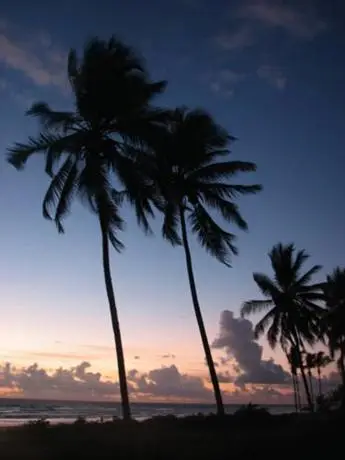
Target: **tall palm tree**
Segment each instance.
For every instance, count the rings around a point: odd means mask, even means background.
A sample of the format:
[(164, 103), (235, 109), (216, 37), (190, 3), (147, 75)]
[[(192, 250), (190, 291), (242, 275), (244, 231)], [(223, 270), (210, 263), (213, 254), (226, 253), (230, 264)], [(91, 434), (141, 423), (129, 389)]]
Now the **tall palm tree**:
[(267, 338), (271, 347), (275, 348), (279, 341), (283, 349), (287, 349), (289, 344), (295, 348), (298, 356), (298, 361), (309, 407), (312, 409), (312, 399), (303, 364), (302, 355), (305, 342), (311, 345), (315, 342), (319, 329), (319, 318), (323, 310), (318, 303), (323, 299), (320, 285), (310, 284), (313, 277), (322, 268), (317, 264), (304, 273), (302, 271), (303, 266), (309, 257), (304, 250), (296, 251), (293, 244), (284, 245), (280, 243), (272, 248), (268, 255), (272, 266), (274, 276), (272, 278), (262, 273), (254, 273), (253, 277), (265, 299), (261, 300), (252, 300), (245, 302), (242, 306), (241, 313), (243, 317), (253, 314), (260, 313), (268, 309), (268, 311), (255, 327), (255, 336), (259, 337), (267, 331)]
[(139, 223), (148, 230), (147, 215), (152, 214), (147, 185), (141, 174), (137, 164), (125, 153), (127, 146), (136, 147), (137, 153), (146, 137), (150, 138), (159, 119), (159, 111), (150, 108), (152, 97), (164, 90), (164, 82), (152, 83), (143, 65), (131, 49), (112, 37), (108, 42), (95, 38), (87, 43), (80, 60), (74, 50), (69, 53), (67, 71), (73, 97), (74, 111), (54, 111), (46, 103), (35, 103), (27, 113), (40, 121), (41, 131), (36, 137), (30, 137), (26, 143), (16, 143), (9, 150), (8, 161), (18, 169), (22, 169), (33, 154), (44, 155), (46, 171), (52, 179), (43, 200), (43, 214), (45, 218), (54, 220), (59, 232), (64, 232), (62, 222), (70, 210), (73, 199), (77, 196), (96, 214), (100, 225), (102, 245), (103, 270), (116, 348), (123, 417), (129, 420), (130, 410), (124, 356), (118, 315), (111, 276), (109, 254), (109, 241), (118, 252), (123, 247), (118, 237), (118, 232), (124, 226), (118, 210), (121, 195), (115, 187), (125, 187), (127, 197), (135, 208)]
[(319, 399), (322, 395), (322, 369), (331, 363), (332, 359), (328, 356), (322, 351), (319, 351), (315, 356), (315, 365), (317, 370), (318, 378), (318, 393)]
[(228, 223), (232, 223), (243, 229), (247, 229), (247, 225), (240, 213), (235, 201), (237, 195), (252, 194), (261, 190), (260, 185), (244, 185), (228, 182), (241, 172), (251, 172), (256, 170), (256, 165), (250, 162), (229, 161), (228, 144), (234, 139), (212, 119), (210, 115), (201, 110), (188, 110), (184, 108), (179, 108), (171, 112), (165, 131), (155, 139), (150, 159), (151, 163), (150, 175), (155, 186), (157, 195), (162, 197), (164, 218), (162, 229), (163, 237), (173, 245), (183, 245), (192, 300), (216, 401), (218, 415), (225, 414), (220, 389), (201, 311), (196, 285), (188, 234), (189, 229), (195, 234), (201, 246), (224, 265), (229, 265), (230, 255), (238, 253), (234, 243), (235, 236), (220, 226), (213, 215), (218, 214)]
[(337, 351), (338, 355), (337, 363), (340, 373), (342, 379), (344, 396), (342, 405), (345, 409), (345, 268), (337, 267), (327, 278), (324, 289), (327, 311), (324, 317), (324, 327), (328, 340), (331, 355), (332, 359)]

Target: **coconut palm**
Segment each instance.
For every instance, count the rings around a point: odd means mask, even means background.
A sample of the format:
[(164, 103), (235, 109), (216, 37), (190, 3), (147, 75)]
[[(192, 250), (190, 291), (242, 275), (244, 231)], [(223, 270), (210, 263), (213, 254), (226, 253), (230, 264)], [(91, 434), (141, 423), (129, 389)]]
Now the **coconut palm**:
[(138, 220), (148, 230), (147, 215), (152, 213), (147, 186), (135, 162), (124, 154), (128, 145), (135, 147), (137, 152), (146, 135), (150, 139), (160, 112), (149, 107), (152, 97), (164, 89), (164, 82), (151, 83), (144, 67), (132, 50), (113, 37), (108, 41), (93, 39), (87, 43), (81, 60), (73, 49), (68, 55), (68, 78), (72, 91), (74, 107), (72, 111), (54, 111), (46, 103), (35, 103), (27, 113), (39, 119), (42, 131), (35, 137), (30, 137), (26, 143), (17, 143), (9, 149), (8, 161), (18, 169), (22, 169), (31, 155), (38, 154), (44, 157), (46, 171), (52, 179), (43, 200), (43, 214), (45, 218), (54, 220), (59, 232), (65, 231), (62, 222), (70, 210), (73, 199), (77, 196), (96, 214), (100, 225), (102, 245), (103, 269), (116, 347), (123, 417), (130, 418), (130, 410), (124, 357), (118, 316), (111, 276), (109, 254), (109, 242), (118, 251), (123, 247), (117, 233), (124, 226), (119, 211), (120, 196), (114, 184), (125, 188), (127, 196), (135, 208)]
[(156, 138), (151, 155), (151, 169), (150, 174), (159, 196), (163, 198), (163, 207), (164, 219), (162, 229), (163, 237), (173, 245), (183, 244), (192, 300), (216, 401), (218, 414), (223, 415), (224, 409), (220, 389), (201, 311), (193, 268), (188, 232), (195, 234), (201, 246), (209, 253), (225, 265), (229, 265), (231, 255), (238, 253), (234, 243), (235, 236), (217, 223), (215, 215), (234, 225), (246, 230), (247, 226), (235, 202), (236, 196), (256, 193), (262, 188), (258, 185), (244, 185), (228, 182), (242, 172), (256, 171), (256, 165), (250, 162), (229, 161), (228, 145), (233, 139), (226, 131), (214, 122), (210, 115), (201, 110), (188, 110), (184, 108), (179, 108), (171, 112), (167, 128), (161, 136)]
[(328, 356), (322, 351), (320, 351), (315, 354), (315, 366), (317, 370), (318, 380), (318, 398), (322, 397), (322, 369), (332, 362), (332, 359)]
[(327, 311), (324, 317), (324, 327), (328, 340), (331, 356), (333, 358), (337, 352), (338, 354), (337, 364), (342, 378), (344, 392), (344, 399), (343, 404), (345, 408), (345, 268), (337, 267), (327, 278), (324, 289)]
[(272, 278), (262, 273), (254, 273), (253, 277), (265, 299), (246, 301), (242, 306), (241, 313), (243, 317), (253, 314), (257, 314), (269, 310), (254, 328), (255, 336), (259, 337), (266, 332), (269, 344), (274, 349), (279, 342), (284, 350), (290, 345), (296, 348), (296, 352), (298, 356), (298, 361), (309, 407), (312, 408), (312, 399), (302, 360), (302, 355), (305, 343), (313, 345), (319, 332), (319, 317), (323, 311), (318, 302), (323, 299), (320, 285), (311, 284), (313, 276), (319, 272), (322, 266), (316, 265), (304, 273), (302, 271), (304, 263), (308, 260), (309, 256), (304, 250), (296, 251), (293, 244), (284, 245), (280, 243), (272, 248), (268, 255), (272, 266), (274, 277)]

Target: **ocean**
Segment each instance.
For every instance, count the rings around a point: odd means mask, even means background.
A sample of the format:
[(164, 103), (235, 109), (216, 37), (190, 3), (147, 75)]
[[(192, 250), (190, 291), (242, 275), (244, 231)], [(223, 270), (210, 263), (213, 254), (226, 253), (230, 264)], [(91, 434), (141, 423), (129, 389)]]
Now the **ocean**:
[[(0, 398), (0, 427), (21, 425), (22, 424), (41, 419), (45, 419), (51, 423), (73, 423), (79, 416), (88, 421), (109, 421), (116, 417), (121, 417), (120, 403), (103, 402), (50, 401), (13, 399)], [(133, 403), (131, 405), (133, 418), (140, 421), (149, 418), (160, 415), (173, 415), (177, 417), (196, 414), (209, 414), (215, 412), (215, 405), (199, 404), (145, 403)], [(261, 405), (269, 410), (271, 414), (286, 413), (294, 412), (294, 407), (289, 405)], [(226, 413), (233, 413), (241, 406), (239, 405), (226, 405)]]

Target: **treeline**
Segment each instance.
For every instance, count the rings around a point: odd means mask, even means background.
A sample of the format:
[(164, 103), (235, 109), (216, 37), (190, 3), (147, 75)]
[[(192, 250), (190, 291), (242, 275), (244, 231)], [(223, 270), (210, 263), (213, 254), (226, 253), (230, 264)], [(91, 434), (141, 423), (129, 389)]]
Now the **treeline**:
[[(253, 278), (265, 299), (251, 300), (244, 303), (241, 310), (242, 316), (258, 313), (267, 312), (256, 325), (254, 331), (257, 338), (265, 334), (270, 345), (273, 349), (279, 344), (287, 357), (291, 371), (296, 410), (302, 408), (298, 374), (300, 373), (309, 410), (313, 410), (317, 405), (322, 406), (323, 398), (321, 372), (333, 359), (336, 363), (343, 383), (338, 396), (341, 401), (341, 406), (345, 409), (345, 269), (338, 267), (321, 282), (314, 283), (313, 279), (321, 269), (321, 265), (315, 265), (305, 272), (303, 267), (310, 256), (303, 250), (296, 250), (293, 244), (284, 245), (279, 243), (268, 253), (274, 277), (261, 273), (254, 273)], [(329, 348), (329, 356), (322, 351), (314, 352), (309, 351), (317, 345), (323, 345)], [(317, 370), (318, 389), (313, 388), (313, 369)]]

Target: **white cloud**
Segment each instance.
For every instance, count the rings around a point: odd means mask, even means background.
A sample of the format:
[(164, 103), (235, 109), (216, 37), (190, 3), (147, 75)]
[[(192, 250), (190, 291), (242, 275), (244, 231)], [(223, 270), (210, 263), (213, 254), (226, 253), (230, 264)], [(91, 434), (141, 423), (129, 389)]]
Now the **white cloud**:
[(311, 40), (326, 30), (328, 26), (325, 21), (320, 18), (318, 13), (312, 3), (307, 1), (286, 2), (277, 0), (239, 0), (238, 7), (231, 10), (230, 17), (237, 20), (236, 30), (230, 21), (229, 27), (217, 35), (214, 39), (219, 48), (228, 51), (240, 50), (250, 46), (260, 44), (260, 38), (264, 30), (278, 29), (291, 36), (303, 40)]
[(214, 93), (220, 95), (224, 97), (231, 97), (233, 94), (235, 85), (245, 79), (245, 75), (241, 73), (234, 71), (230, 69), (224, 69), (216, 73), (208, 76), (207, 79), (209, 83), (210, 90)]
[(67, 86), (66, 73), (66, 54), (52, 46), (52, 41), (49, 35), (45, 34), (39, 34), (31, 39), (24, 42), (13, 37), (7, 28), (0, 33), (0, 64), (8, 68), (22, 73), (36, 85), (41, 86), (46, 86), (50, 85), (65, 90)]
[(257, 69), (257, 73), (258, 77), (264, 80), (272, 86), (279, 90), (284, 90), (286, 86), (287, 82), (287, 78), (284, 75), (280, 69), (274, 66), (266, 65), (262, 65)]
[(243, 3), (238, 14), (243, 19), (256, 21), (267, 27), (273, 27), (281, 29), (293, 36), (303, 39), (310, 40), (325, 30), (327, 27), (326, 23), (318, 17), (315, 10), (311, 7), (310, 3), (301, 1), (294, 5), (284, 2), (273, 0), (251, 0)]

